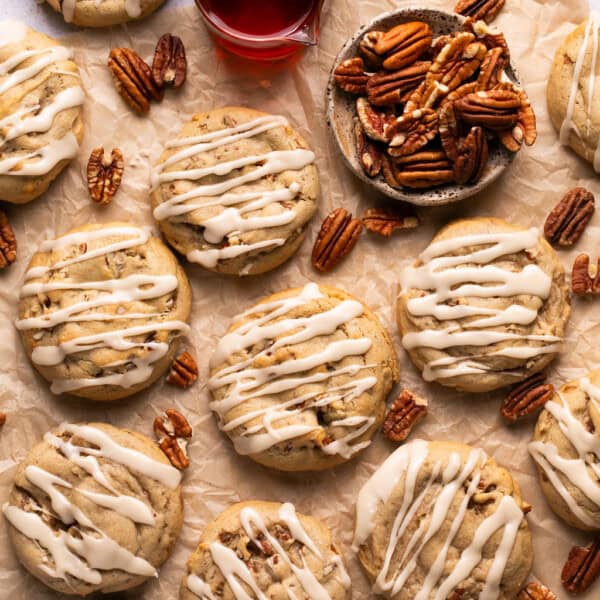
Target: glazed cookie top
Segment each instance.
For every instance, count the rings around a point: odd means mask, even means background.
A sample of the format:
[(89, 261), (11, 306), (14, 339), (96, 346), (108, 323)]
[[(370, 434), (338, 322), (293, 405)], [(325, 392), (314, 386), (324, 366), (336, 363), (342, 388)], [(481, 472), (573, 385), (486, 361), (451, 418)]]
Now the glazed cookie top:
[(20, 330), (26, 348), (37, 370), (52, 383), (51, 390), (55, 393), (68, 393), (97, 400), (112, 400), (133, 394), (153, 382), (167, 367), (174, 351), (176, 338), (189, 330), (186, 324), (190, 312), (191, 292), (185, 274), (170, 251), (147, 229), (121, 223), (111, 223), (103, 225), (95, 224), (76, 228), (54, 240), (44, 241), (31, 261), (20, 296), (19, 317), (15, 326)]
[(10, 202), (21, 203), (27, 202), (43, 193), (62, 168), (77, 154), (83, 133), (82, 110), (84, 96), (78, 69), (72, 59), (72, 51), (60, 45), (49, 37), (31, 29), (21, 22), (0, 20), (0, 199)]
[(532, 566), (532, 545), (519, 488), (511, 476), (482, 450), (458, 443), (416, 440), (397, 449), (379, 468), (358, 493), (354, 545), (363, 566), (372, 581), (374, 592), (396, 600), (417, 600), (454, 598), (453, 591), (462, 599), (513, 600), (527, 576)]
[(587, 376), (564, 385), (546, 405), (537, 422), (533, 441), (528, 447), (539, 468), (542, 488), (553, 510), (572, 526), (587, 530), (600, 531), (600, 371), (594, 371)]
[(153, 13), (165, 0), (47, 0), (50, 6), (62, 14), (66, 22), (87, 27), (106, 27), (123, 23), (142, 18)]
[(228, 332), (219, 342), (212, 358), (209, 386), (213, 396), (211, 407), (218, 415), (221, 427), (232, 439), (238, 453), (249, 456), (264, 465), (287, 471), (315, 470), (330, 467), (345, 461), (370, 444), (371, 438), (383, 419), (386, 397), (398, 376), (397, 359), (389, 336), (376, 317), (365, 305), (339, 290), (309, 282), (305, 287), (290, 290), (268, 297), (236, 318)]
[(103, 424), (64, 424), (56, 430), (45, 434), (44, 440), (34, 447), (18, 468), (9, 501), (3, 507), (4, 516), (10, 525), (9, 533), (18, 557), (28, 571), (53, 589), (66, 593), (85, 595), (97, 590), (108, 592), (132, 587), (157, 574), (156, 568), (168, 557), (179, 533), (182, 519), (182, 506), (180, 485), (181, 475), (169, 462), (157, 445), (142, 435)]
[(466, 391), (483, 392), (517, 382), (544, 368), (559, 351), (570, 311), (569, 294), (563, 268), (554, 251), (535, 228), (526, 230), (495, 218), (476, 218), (456, 221), (444, 227), (422, 253), (415, 265), (404, 269), (400, 277), (401, 291), (398, 302), (398, 321), (403, 344), (426, 381), (434, 381)]
[(278, 266), (296, 250), (304, 236), (304, 228), (316, 210), (316, 200), (319, 188), (316, 168), (313, 164), (315, 157), (299, 134), (292, 129), (284, 117), (269, 115), (248, 108), (228, 107), (196, 115), (183, 129), (180, 137), (169, 141), (152, 178), (154, 215), (168, 241), (191, 262), (197, 263), (207, 269), (228, 274), (245, 275), (263, 272)]
[(294, 505), (254, 501), (235, 504), (218, 516), (203, 532), (198, 547), (188, 562), (188, 571), (181, 585), (180, 600), (215, 600), (221, 598), (232, 600), (248, 600), (251, 596), (265, 600), (276, 600), (287, 598), (301, 600), (349, 600), (351, 583), (340, 555), (332, 541), (329, 529), (320, 520), (296, 513)]

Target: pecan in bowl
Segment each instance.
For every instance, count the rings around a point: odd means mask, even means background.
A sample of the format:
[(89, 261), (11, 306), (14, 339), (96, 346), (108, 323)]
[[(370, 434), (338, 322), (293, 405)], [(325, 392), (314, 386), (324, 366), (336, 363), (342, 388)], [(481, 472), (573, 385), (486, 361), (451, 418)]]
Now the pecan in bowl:
[(327, 91), (328, 123), (345, 162), (359, 178), (391, 198), (425, 206), (445, 204), (463, 199), (480, 191), (499, 176), (522, 147), (532, 145), (537, 135), (534, 111), (525, 91), (520, 86), (503, 33), (489, 27), (483, 18), (490, 21), (503, 2), (485, 3), (470, 2), (466, 10), (468, 17), (435, 9), (404, 8), (381, 15), (355, 33), (342, 48), (334, 62)]

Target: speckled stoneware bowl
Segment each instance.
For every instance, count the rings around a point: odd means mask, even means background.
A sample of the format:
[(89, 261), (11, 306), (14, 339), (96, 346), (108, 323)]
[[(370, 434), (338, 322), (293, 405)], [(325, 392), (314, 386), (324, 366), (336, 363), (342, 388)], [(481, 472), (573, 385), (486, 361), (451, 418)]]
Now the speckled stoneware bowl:
[[(483, 189), (500, 176), (514, 158), (514, 154), (508, 151), (496, 139), (490, 143), (488, 162), (482, 177), (476, 184), (467, 185), (449, 184), (428, 189), (393, 188), (385, 182), (382, 175), (372, 178), (365, 174), (357, 159), (353, 124), (356, 113), (355, 104), (356, 96), (347, 93), (338, 88), (334, 81), (333, 74), (338, 65), (343, 61), (358, 55), (358, 43), (365, 33), (372, 30), (387, 30), (401, 23), (417, 20), (425, 22), (432, 28), (434, 35), (447, 34), (461, 29), (464, 17), (456, 14), (434, 9), (415, 8), (409, 7), (382, 14), (355, 32), (338, 54), (331, 70), (326, 96), (328, 125), (346, 163), (356, 176), (389, 197), (423, 206), (443, 205), (470, 197)], [(508, 77), (515, 83), (519, 84), (518, 75), (512, 63), (506, 70)]]

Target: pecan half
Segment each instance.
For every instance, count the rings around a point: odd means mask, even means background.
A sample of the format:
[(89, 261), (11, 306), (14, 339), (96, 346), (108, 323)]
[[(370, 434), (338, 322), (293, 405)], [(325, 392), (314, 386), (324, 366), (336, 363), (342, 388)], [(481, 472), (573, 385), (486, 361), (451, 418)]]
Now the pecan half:
[(508, 422), (515, 422), (520, 419), (530, 415), (542, 408), (547, 401), (551, 399), (554, 393), (554, 385), (546, 383), (544, 373), (536, 373), (519, 384), (510, 392), (503, 402), (501, 409), (501, 414)]
[(411, 211), (413, 210), (404, 204), (399, 206), (374, 207), (368, 209), (365, 213), (362, 219), (364, 225), (367, 230), (373, 233), (386, 237), (390, 237), (394, 231), (415, 228), (419, 225), (419, 218)]
[(382, 64), (385, 69), (395, 70), (414, 63), (431, 45), (433, 35), (429, 26), (425, 23), (418, 21), (399, 24), (375, 38), (373, 49), (378, 56), (384, 57)]
[(362, 224), (359, 218), (352, 218), (352, 214), (342, 208), (336, 208), (324, 220), (314, 245), (312, 253), (312, 263), (315, 269), (324, 272), (331, 270), (353, 249), (362, 231)]
[(483, 20), (487, 23), (490, 23), (497, 15), (503, 7), (505, 3), (505, 0), (459, 0), (454, 9), (458, 13), (464, 16), (470, 16), (477, 20)]
[(463, 24), (463, 29), (472, 33), (489, 49), (499, 47), (503, 49), (508, 62), (510, 55), (510, 51), (505, 38), (502, 32), (491, 28), (482, 20), (477, 20), (472, 17), (467, 17)]
[(468, 182), (475, 183), (480, 179), (487, 163), (488, 157), (488, 142), (484, 130), (478, 126), (474, 126), (469, 132), (465, 138), (459, 141), (457, 148), (457, 156), (453, 164), (454, 177), (457, 183), (464, 184)]
[(395, 120), (394, 116), (386, 112), (381, 112), (374, 109), (365, 97), (359, 97), (356, 102), (357, 115), (359, 119), (363, 129), (367, 136), (376, 141), (386, 142), (386, 131), (388, 126)]
[(179, 37), (166, 33), (159, 38), (156, 46), (151, 71), (154, 82), (160, 89), (167, 84), (172, 86), (177, 89), (185, 82), (187, 69), (187, 62), (185, 48), (182, 41)]
[(510, 129), (516, 125), (518, 117), (517, 112), (521, 104), (519, 97), (511, 90), (491, 90), (472, 93), (455, 101), (455, 108), (461, 119), (468, 124), (484, 126), (493, 131), (500, 131)]
[(150, 68), (135, 51), (129, 48), (115, 48), (110, 51), (108, 63), (117, 90), (124, 100), (135, 110), (142, 113), (150, 111), (150, 99), (161, 101), (163, 96), (162, 90), (155, 85)]
[(390, 407), (385, 417), (382, 430), (385, 436), (390, 440), (396, 442), (401, 442), (407, 439), (415, 425), (426, 416), (428, 403), (426, 399), (420, 397), (405, 389), (401, 393), (394, 401)]
[(382, 37), (384, 32), (378, 31), (368, 31), (361, 39), (358, 46), (358, 52), (370, 67), (374, 69), (378, 69), (382, 68), (382, 57), (375, 52), (375, 46), (378, 40)]
[(600, 257), (595, 265), (590, 265), (590, 257), (586, 254), (580, 254), (575, 260), (572, 269), (571, 283), (573, 292), (577, 295), (596, 294), (600, 294)]
[(492, 89), (513, 92), (517, 97), (519, 101), (519, 106), (517, 110), (517, 123), (513, 128), (497, 132), (501, 142), (509, 151), (517, 152), (524, 141), (526, 145), (530, 146), (534, 143), (537, 137), (536, 118), (528, 96), (523, 89), (511, 82), (500, 82)]
[(7, 417), (6, 413), (2, 412), (0, 412), (0, 427), (4, 426), (5, 422), (6, 424)]
[(544, 230), (545, 237), (552, 243), (562, 246), (572, 246), (581, 237), (595, 210), (595, 199), (593, 193), (582, 187), (576, 187), (567, 192), (549, 214), (545, 221)]
[(16, 259), (17, 241), (6, 214), (4, 211), (0, 210), (0, 269), (4, 269), (13, 263)]
[(410, 113), (405, 114), (399, 117), (387, 127), (385, 131), (389, 144), (388, 153), (392, 156), (397, 157), (410, 155), (416, 152), (426, 145), (436, 137), (438, 133), (438, 116), (436, 110), (426, 108), (424, 109), (418, 109)]
[(439, 131), (441, 144), (449, 159), (455, 161), (458, 156), (458, 150), (460, 139), (460, 123), (455, 110), (455, 101), (473, 92), (476, 88), (476, 82), (464, 84), (449, 94), (443, 102), (438, 111)]
[(574, 546), (570, 551), (566, 562), (563, 568), (561, 577), (564, 587), (570, 592), (575, 594), (584, 592), (593, 584), (600, 574), (600, 538), (596, 538), (588, 547), (582, 547)]
[(186, 453), (186, 446), (192, 436), (192, 429), (185, 417), (175, 409), (167, 409), (163, 416), (157, 416), (154, 421), (153, 425), (154, 433), (157, 438), (159, 446), (175, 467), (181, 470), (187, 468), (190, 463), (189, 459)]
[(342, 61), (334, 71), (334, 80), (339, 87), (346, 92), (359, 95), (365, 95), (367, 88), (367, 84), (369, 77), (366, 73), (363, 59), (359, 57), (355, 57)]
[(358, 160), (366, 174), (370, 177), (374, 177), (380, 173), (382, 166), (382, 152), (376, 144), (366, 136), (359, 119), (355, 119), (355, 136)]
[(538, 582), (531, 582), (518, 593), (515, 600), (558, 600), (557, 596), (548, 588), (544, 585)]
[(180, 354), (173, 362), (169, 373), (166, 379), (167, 382), (185, 389), (191, 386), (198, 378), (198, 368), (194, 357), (187, 351)]
[[(452, 165), (443, 151), (422, 151), (408, 156), (404, 156), (393, 160), (390, 166), (396, 185), (411, 188), (420, 189), (449, 183), (453, 181), (454, 177)], [(383, 168), (385, 173), (386, 166), (385, 161)]]
[(500, 82), (502, 73), (506, 63), (505, 53), (503, 48), (497, 47), (488, 50), (483, 60), (477, 80), (477, 90), (482, 91), (489, 90)]
[(105, 156), (104, 147), (99, 147), (92, 150), (87, 166), (87, 183), (90, 196), (93, 201), (102, 205), (110, 203), (120, 186), (124, 170), (124, 161), (123, 156), (120, 150), (115, 147), (111, 152), (110, 159)]
[(366, 84), (366, 92), (368, 100), (373, 106), (390, 106), (402, 103), (406, 100), (408, 96), (424, 79), (431, 65), (431, 61), (418, 61), (413, 64), (397, 70), (388, 72), (384, 71), (376, 73), (369, 78)]

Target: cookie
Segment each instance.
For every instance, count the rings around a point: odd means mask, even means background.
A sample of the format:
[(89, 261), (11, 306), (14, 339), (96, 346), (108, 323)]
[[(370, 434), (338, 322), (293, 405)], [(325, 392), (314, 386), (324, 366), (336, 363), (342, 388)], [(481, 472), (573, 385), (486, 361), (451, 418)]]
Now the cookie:
[(188, 331), (186, 321), (190, 314), (191, 292), (187, 277), (168, 248), (147, 229), (122, 223), (94, 224), (76, 228), (54, 240), (45, 241), (31, 260), (20, 295), (19, 316), (16, 325), (32, 363), (42, 376), (51, 383), (51, 391), (57, 394), (66, 393), (94, 400), (110, 401), (129, 396), (150, 385), (168, 368), (177, 348), (178, 337)]
[(522, 500), (519, 487), (510, 474), (483, 451), (460, 443), (416, 440), (399, 448), (385, 460), (360, 491), (357, 500), (354, 545), (360, 561), (373, 585), (373, 592), (394, 600), (449, 599), (464, 599), (513, 600), (527, 577), (533, 563), (531, 535), (523, 513), (529, 508)]
[(570, 298), (563, 268), (555, 252), (535, 228), (524, 229), (495, 218), (474, 218), (456, 221), (444, 227), (422, 253), (414, 266), (403, 269), (400, 280), (401, 290), (397, 305), (397, 317), (403, 345), (415, 365), (422, 373), (424, 379), (464, 391), (485, 392), (518, 382), (547, 366), (559, 352), (570, 311)]
[(383, 419), (387, 395), (399, 376), (397, 359), (390, 337), (377, 318), (366, 306), (342, 290), (310, 283), (302, 288), (288, 290), (268, 297), (235, 318), (226, 335), (219, 341), (210, 362), (211, 376), (208, 384), (213, 400), (210, 406), (218, 417), (220, 427), (231, 439), (237, 452), (265, 466), (284, 471), (304, 471), (325, 469), (347, 461), (368, 445)]
[(351, 600), (351, 583), (338, 550), (333, 543), (330, 531), (325, 524), (315, 518), (296, 513), (294, 505), (271, 502), (252, 501), (239, 503), (230, 507), (209, 524), (201, 536), (199, 545), (189, 560), (180, 591), (180, 600), (243, 599), (253, 597), (269, 600), (310, 598), (316, 600)]
[(529, 446), (530, 453), (536, 462), (542, 489), (553, 511), (570, 525), (588, 531), (600, 531), (600, 371), (595, 371), (578, 380), (572, 381), (563, 386), (545, 406), (537, 421), (533, 439)]
[(569, 146), (580, 156), (593, 165), (596, 171), (600, 172), (600, 85), (596, 72), (596, 65), (599, 60), (600, 47), (598, 33), (600, 25), (600, 16), (592, 11), (590, 19), (582, 23), (567, 36), (556, 52), (547, 85), (547, 102), (550, 118), (559, 135), (561, 143)]
[(292, 129), (285, 118), (241, 107), (226, 107), (196, 115), (183, 129), (179, 137), (169, 141), (152, 176), (154, 217), (168, 242), (189, 260), (211, 271), (238, 276), (257, 274), (271, 270), (283, 263), (295, 253), (303, 241), (307, 224), (315, 212), (319, 186), (314, 154), (300, 135)]
[(53, 9), (62, 14), (65, 21), (79, 26), (101, 28), (141, 19), (151, 14), (161, 6), (165, 0), (46, 0)]
[(8, 503), (2, 507), (8, 526), (8, 533), (17, 557), (28, 571), (47, 586), (62, 593), (85, 596), (96, 591), (111, 592), (132, 588), (157, 575), (157, 569), (170, 555), (181, 529), (183, 513), (179, 471), (173, 467), (155, 443), (141, 434), (99, 423), (85, 424), (63, 424), (56, 430), (45, 434), (43, 441), (34, 446), (17, 470)]
[(15, 203), (26, 203), (38, 197), (46, 191), (51, 183), (77, 154), (83, 135), (82, 107), (85, 97), (78, 69), (72, 58), (72, 52), (51, 38), (28, 27), (19, 21), (0, 21), (0, 200)]

